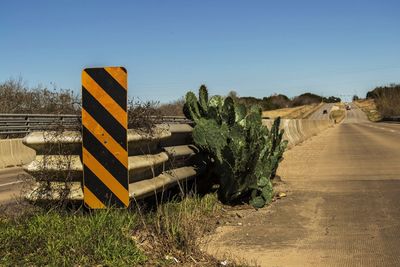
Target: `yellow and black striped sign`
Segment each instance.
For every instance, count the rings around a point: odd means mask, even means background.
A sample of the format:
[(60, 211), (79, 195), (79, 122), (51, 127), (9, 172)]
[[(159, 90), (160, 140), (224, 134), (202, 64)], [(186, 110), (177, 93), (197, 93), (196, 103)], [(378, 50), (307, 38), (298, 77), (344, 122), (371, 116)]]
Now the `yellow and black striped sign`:
[(88, 68), (83, 70), (82, 75), (82, 131), (83, 143), (82, 150), (83, 166), (84, 202), (87, 207), (94, 209), (109, 207), (127, 207), (129, 203), (128, 155), (127, 150), (127, 73), (124, 67), (106, 67), (104, 68)]

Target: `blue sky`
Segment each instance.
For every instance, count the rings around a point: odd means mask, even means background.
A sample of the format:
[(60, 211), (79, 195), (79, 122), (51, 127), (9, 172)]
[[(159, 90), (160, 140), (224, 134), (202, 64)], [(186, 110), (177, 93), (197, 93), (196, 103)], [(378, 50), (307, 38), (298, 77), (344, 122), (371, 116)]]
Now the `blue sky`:
[(231, 90), (236, 90), (239, 95), (261, 97), (276, 93), (282, 93), (292, 96), (308, 91), (324, 95), (362, 95), (375, 86), (400, 81), (400, 1), (299, 1), (191, 0), (101, 1), (32, 1), (6, 0), (1, 2), (0, 31), (0, 82), (13, 77), (22, 76), (29, 86), (55, 84), (60, 88), (69, 88), (80, 92), (80, 74), (83, 67), (121, 65), (127, 68), (129, 75), (129, 95), (145, 100), (149, 99), (167, 102), (183, 96), (187, 90), (195, 90), (204, 82), (213, 94), (226, 94)]

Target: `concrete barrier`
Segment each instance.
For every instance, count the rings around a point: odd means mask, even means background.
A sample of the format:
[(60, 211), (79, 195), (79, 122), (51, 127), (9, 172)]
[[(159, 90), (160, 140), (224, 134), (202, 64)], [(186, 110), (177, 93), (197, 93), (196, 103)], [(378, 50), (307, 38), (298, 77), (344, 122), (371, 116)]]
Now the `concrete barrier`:
[(26, 164), (34, 160), (35, 156), (35, 150), (31, 149), (23, 144), (23, 139), (0, 139), (0, 169), (8, 167), (19, 166)]
[[(296, 119), (282, 119), (281, 122), (280, 128), (285, 130), (283, 138), (288, 141), (288, 149), (321, 132), (334, 124), (331, 120), (318, 120)], [(273, 125), (273, 120), (263, 120), (263, 124), (269, 128)]]

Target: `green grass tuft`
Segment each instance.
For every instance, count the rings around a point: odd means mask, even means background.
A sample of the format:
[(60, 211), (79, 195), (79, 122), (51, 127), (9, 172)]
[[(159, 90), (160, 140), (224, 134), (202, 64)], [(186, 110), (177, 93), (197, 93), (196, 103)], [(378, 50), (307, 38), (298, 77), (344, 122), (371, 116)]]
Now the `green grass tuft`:
[(136, 246), (131, 237), (131, 230), (138, 222), (137, 216), (124, 210), (114, 210), (110, 211), (99, 211), (88, 214), (59, 213), (54, 211), (21, 218), (14, 220), (1, 219), (0, 224), (0, 266), (20, 266), (25, 265), (41, 266), (45, 265), (54, 266), (93, 265), (100, 264), (110, 266), (119, 266), (136, 265), (146, 261), (146, 257)]
[(206, 255), (200, 251), (196, 243), (196, 239), (212, 228), (214, 224), (209, 223), (218, 210), (219, 205), (215, 194), (209, 194), (202, 197), (196, 195), (173, 199), (141, 210), (139, 205), (127, 210), (102, 210), (90, 212), (76, 211), (67, 211), (60, 209), (55, 209), (47, 211), (38, 208), (31, 212), (27, 211), (16, 217), (0, 216), (0, 266), (139, 266), (168, 265), (175, 264), (175, 261), (168, 260), (168, 256), (177, 257), (180, 263), (188, 262), (193, 263), (193, 259), (215, 263), (216, 259)]

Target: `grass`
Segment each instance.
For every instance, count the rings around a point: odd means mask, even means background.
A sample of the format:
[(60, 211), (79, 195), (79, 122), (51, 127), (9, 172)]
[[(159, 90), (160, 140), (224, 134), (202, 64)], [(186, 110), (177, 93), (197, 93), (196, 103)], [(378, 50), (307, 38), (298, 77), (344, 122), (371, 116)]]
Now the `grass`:
[(103, 210), (90, 212), (82, 210), (67, 211), (55, 210), (48, 211), (42, 210), (24, 214), (15, 218), (3, 216), (0, 220), (0, 266), (93, 266), (97, 265), (108, 266), (153, 266), (188, 263), (209, 266), (217, 265), (217, 260), (201, 252), (196, 244), (196, 240), (216, 225), (211, 223), (213, 217), (218, 211), (217, 197), (212, 193), (203, 197), (193, 196), (146, 208), (125, 210)]
[[(209, 256), (202, 253), (197, 245), (197, 238), (214, 229), (216, 224), (212, 224), (213, 218), (219, 212), (221, 207), (218, 203), (217, 198), (215, 194), (208, 194), (203, 197), (195, 196), (183, 198), (181, 201), (170, 201), (158, 206), (155, 211), (148, 213), (144, 216), (144, 227), (135, 232), (135, 238), (146, 250), (151, 249), (152, 255), (158, 255), (156, 259), (166, 258), (164, 257), (175, 258), (181, 263), (186, 262), (194, 263), (203, 261), (203, 263), (216, 263), (216, 260)], [(158, 259), (153, 265), (159, 264)]]
[(364, 99), (362, 100), (358, 100), (354, 102), (367, 116), (370, 121), (375, 122), (379, 121), (383, 118), (378, 110), (374, 99)]
[(46, 265), (53, 266), (94, 265), (101, 264), (111, 266), (139, 265), (145, 262), (147, 258), (143, 252), (139, 250), (130, 236), (132, 230), (138, 223), (138, 217), (125, 211), (112, 210), (108, 211), (100, 211), (87, 214), (62, 213), (54, 211), (45, 212), (12, 220), (3, 219), (0, 223), (0, 266), (20, 266), (25, 265), (42, 266)]

